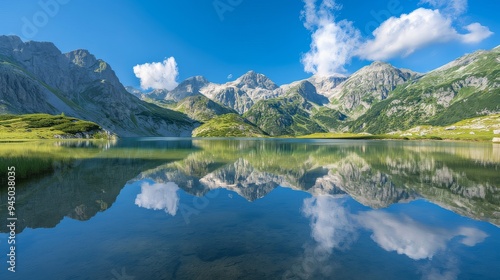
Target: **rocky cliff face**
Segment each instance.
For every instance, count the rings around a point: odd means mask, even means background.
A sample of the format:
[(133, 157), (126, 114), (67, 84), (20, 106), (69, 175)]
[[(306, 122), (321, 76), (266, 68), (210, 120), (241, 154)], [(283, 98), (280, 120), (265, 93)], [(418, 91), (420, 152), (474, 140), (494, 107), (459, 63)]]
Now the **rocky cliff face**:
[(140, 101), (126, 92), (113, 71), (107, 63), (96, 58), (86, 50), (78, 50), (63, 54), (51, 43), (39, 42), (23, 42), (16, 36), (0, 36), (0, 113), (42, 113), (59, 114), (63, 111), (66, 115), (96, 122), (107, 130), (114, 132), (120, 136), (132, 136), (155, 135), (172, 136), (189, 135), (196, 123), (180, 113), (160, 108), (154, 105)]
[(375, 62), (370, 65), (362, 68), (336, 87), (331, 90), (329, 94), (334, 108), (355, 119), (366, 112), (374, 104), (387, 98), (390, 92), (394, 90), (397, 86), (419, 77), (420, 75), (414, 72), (407, 70), (394, 68), (392, 65), (381, 62)]
[(177, 102), (182, 100), (187, 97), (201, 95), (200, 90), (210, 84), (208, 80), (201, 76), (196, 76), (187, 79), (181, 83), (174, 89), (171, 91), (166, 93), (165, 97), (162, 99), (168, 100), (172, 100)]
[(304, 81), (304, 82), (299, 83), (297, 93), (304, 98), (304, 99), (317, 105), (323, 105), (328, 103), (328, 99), (324, 96), (320, 94), (318, 94), (317, 89), (312, 83), (308, 81)]
[(254, 71), (250, 71), (234, 81), (222, 85), (214, 84), (210, 84), (199, 90), (201, 93), (215, 101), (233, 109), (242, 114), (247, 111), (258, 101), (278, 96), (277, 88), (279, 87), (267, 77)]
[(254, 102), (247, 93), (234, 86), (230, 86), (226, 87), (220, 87), (216, 89), (213, 93), (209, 93), (205, 92), (204, 94), (216, 102), (221, 104), (234, 110), (241, 114), (249, 110), (254, 104)]
[(333, 75), (335, 76), (329, 76), (323, 77), (317, 76), (313, 76), (308, 79), (307, 80), (312, 84), (315, 86), (317, 93), (325, 96), (330, 99), (333, 98), (338, 91), (334, 91), (337, 87), (348, 79), (348, 78), (349, 77), (345, 76)]

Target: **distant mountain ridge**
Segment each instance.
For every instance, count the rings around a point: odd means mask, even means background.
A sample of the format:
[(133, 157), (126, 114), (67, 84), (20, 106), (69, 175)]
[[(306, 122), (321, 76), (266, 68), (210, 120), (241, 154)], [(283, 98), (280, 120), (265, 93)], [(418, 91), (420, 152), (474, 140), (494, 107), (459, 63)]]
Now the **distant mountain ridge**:
[(328, 77), (315, 76), (278, 87), (269, 78), (251, 71), (236, 80), (222, 85), (209, 83), (200, 89), (200, 93), (220, 104), (233, 109), (255, 124), (265, 132), (272, 136), (287, 135), (300, 135), (318, 132), (367, 132), (377, 134), (405, 130), (417, 125), (448, 125), (468, 118), (500, 113), (500, 47), (487, 51), (480, 51), (466, 55), (435, 70), (424, 74), (405, 69), (399, 69), (387, 63), (376, 61), (347, 77), (337, 75)]

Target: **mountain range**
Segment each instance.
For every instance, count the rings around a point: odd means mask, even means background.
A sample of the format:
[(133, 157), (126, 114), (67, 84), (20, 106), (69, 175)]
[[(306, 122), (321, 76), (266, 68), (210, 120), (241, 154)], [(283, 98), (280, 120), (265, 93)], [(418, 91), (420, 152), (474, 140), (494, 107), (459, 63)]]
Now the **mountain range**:
[[(0, 36), (0, 114), (16, 114), (39, 113), (62, 114), (95, 122), (105, 129), (123, 137), (138, 136), (198, 136), (196, 131), (204, 131), (203, 136), (223, 136), (227, 130), (218, 127), (228, 119), (231, 127), (241, 128), (233, 135), (246, 136), (245, 131), (252, 131), (250, 136), (296, 136), (321, 132), (348, 132), (380, 134), (406, 130), (419, 125), (446, 126), (464, 119), (500, 113), (500, 47), (468, 54), (437, 69), (424, 74), (405, 69), (399, 69), (387, 63), (376, 61), (349, 76), (338, 75), (323, 77), (317, 76), (279, 86), (263, 74), (250, 71), (233, 81), (222, 84), (213, 83), (201, 76), (188, 78), (172, 90), (157, 89), (147, 92), (122, 85), (112, 69), (105, 61), (96, 58), (87, 50), (78, 50), (63, 54), (51, 42), (24, 42), (16, 36)], [(234, 117), (223, 117), (231, 113)], [(218, 133), (206, 133), (213, 130)]]
[[(500, 113), (500, 46), (488, 51), (481, 50), (461, 57), (444, 66), (424, 74), (405, 69), (399, 69), (387, 63), (376, 61), (347, 77), (339, 75), (323, 77), (316, 76), (284, 85), (278, 86), (264, 75), (250, 71), (234, 81), (223, 84), (215, 84), (200, 76), (187, 79), (172, 91), (159, 96), (155, 91), (142, 94), (141, 98), (154, 102), (170, 102), (174, 104), (187, 97), (200, 96), (206, 97), (226, 108), (234, 110), (268, 135), (275, 136), (289, 135), (294, 136), (321, 132), (350, 132), (380, 134), (406, 130), (419, 125), (447, 126), (464, 119)], [(184, 107), (185, 112), (190, 108)]]

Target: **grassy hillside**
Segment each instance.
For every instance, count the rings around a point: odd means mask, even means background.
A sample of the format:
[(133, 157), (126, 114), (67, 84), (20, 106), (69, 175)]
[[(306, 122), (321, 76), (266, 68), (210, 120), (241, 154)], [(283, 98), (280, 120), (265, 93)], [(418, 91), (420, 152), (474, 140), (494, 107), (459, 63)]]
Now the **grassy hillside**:
[(232, 113), (237, 113), (237, 112), (227, 107), (221, 105), (217, 103), (202, 95), (193, 96), (187, 97), (180, 101), (174, 109), (175, 110), (184, 113), (194, 120), (200, 121), (204, 122), (212, 119), (217, 116)]
[(248, 121), (237, 114), (233, 113), (216, 117), (202, 125), (193, 131), (193, 136), (196, 137), (265, 137), (266, 133), (261, 130), (253, 124)]
[(500, 49), (494, 49), (490, 51), (481, 51), (465, 56), (426, 75), (417, 81), (399, 86), (391, 93), (389, 98), (376, 104), (362, 116), (350, 124), (353, 132), (366, 132), (377, 134), (400, 130), (405, 130), (420, 125), (446, 126), (468, 118), (478, 117), (500, 112)]
[(316, 133), (302, 136), (299, 138), (326, 139), (394, 139), (417, 140), (453, 140), (476, 141), (491, 141), (495, 137), (500, 137), (500, 135), (495, 135), (494, 130), (500, 130), (500, 114), (486, 116), (467, 119), (457, 122), (448, 126), (435, 126), (427, 125), (417, 126), (407, 130), (385, 134), (352, 133)]
[(313, 110), (312, 119), (330, 131), (339, 131), (343, 130), (343, 128), (347, 126), (348, 117), (337, 110), (326, 107), (320, 107), (317, 109)]
[[(487, 116), (467, 119), (466, 119), (450, 125), (448, 126), (432, 126), (428, 125), (415, 127), (400, 133), (394, 134), (403, 137), (407, 137), (411, 139), (430, 138), (440, 138), (450, 140), (484, 141), (490, 141), (495, 137), (494, 132), (496, 130), (500, 130), (500, 114)], [(496, 137), (500, 137), (500, 135), (496, 135)]]
[(257, 125), (261, 129), (272, 136), (289, 135), (293, 136), (310, 134), (317, 132), (325, 132), (327, 131), (312, 118), (311, 110), (316, 106), (312, 104), (297, 92), (301, 89), (297, 87), (292, 89), (286, 96), (271, 99), (258, 101), (251, 109), (244, 114), (244, 117)]
[(62, 115), (36, 114), (29, 114), (27, 115), (0, 115), (0, 140), (29, 139), (55, 139), (57, 135), (71, 138), (86, 137), (87, 134), (90, 138), (107, 138), (105, 131), (98, 125), (92, 122), (80, 120)]

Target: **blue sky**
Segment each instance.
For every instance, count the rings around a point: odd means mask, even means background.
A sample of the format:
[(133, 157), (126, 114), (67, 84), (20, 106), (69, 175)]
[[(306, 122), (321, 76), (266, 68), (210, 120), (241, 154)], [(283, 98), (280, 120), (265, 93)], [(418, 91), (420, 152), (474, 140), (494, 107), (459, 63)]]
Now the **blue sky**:
[[(380, 1), (342, 0), (289, 0), (285, 1), (243, 0), (158, 0), (144, 1), (50, 0), (22, 1), (0, 0), (0, 34), (17, 35), (25, 40), (52, 41), (64, 52), (76, 49), (87, 49), (110, 64), (124, 85), (139, 86), (140, 81), (134, 72), (134, 65), (166, 61), (155, 69), (168, 71), (169, 79), (179, 82), (191, 76), (202, 75), (214, 82), (224, 83), (230, 74), (235, 78), (250, 70), (265, 74), (277, 83), (282, 84), (309, 77), (313, 74), (328, 75), (335, 73), (350, 74), (374, 60), (383, 60), (397, 66), (425, 73), (464, 54), (480, 49), (490, 49), (500, 44), (500, 22), (497, 18), (500, 2), (491, 0), (384, 0)], [(140, 77), (153, 79), (159, 78), (144, 70), (154, 64), (149, 64), (138, 72)]]

